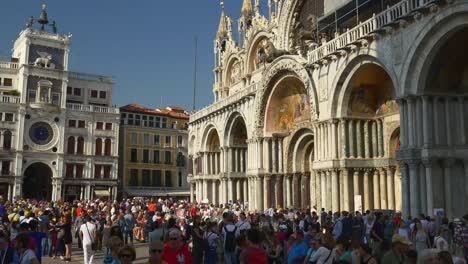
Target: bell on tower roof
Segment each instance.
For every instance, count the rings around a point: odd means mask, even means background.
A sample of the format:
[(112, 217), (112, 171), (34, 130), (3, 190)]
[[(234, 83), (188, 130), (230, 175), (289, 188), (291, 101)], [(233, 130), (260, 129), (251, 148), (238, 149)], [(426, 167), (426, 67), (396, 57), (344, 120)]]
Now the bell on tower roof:
[(224, 36), (227, 32), (227, 23), (225, 14), (224, 9), (224, 2), (222, 1), (220, 2), (222, 10), (219, 24), (218, 28), (217, 37), (219, 38)]
[(47, 15), (46, 6), (46, 4), (43, 4), (42, 6), (42, 10), (39, 19), (37, 21), (40, 25), (41, 23), (41, 30), (45, 30), (45, 25), (47, 25), (49, 23)]
[(243, 3), (243, 5), (241, 11), (241, 16), (251, 16), (253, 12), (252, 1), (253, 0), (244, 0)]

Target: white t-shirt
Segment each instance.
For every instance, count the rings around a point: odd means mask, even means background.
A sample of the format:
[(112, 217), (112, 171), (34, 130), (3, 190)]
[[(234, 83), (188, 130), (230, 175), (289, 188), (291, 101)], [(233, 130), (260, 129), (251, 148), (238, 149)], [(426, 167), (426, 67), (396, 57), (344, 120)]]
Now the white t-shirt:
[(311, 257), (310, 262), (315, 262), (318, 264), (331, 264), (333, 261), (332, 251), (322, 246), (318, 249), (317, 250), (313, 256)]
[(439, 251), (448, 251), (448, 244), (446, 240), (442, 237), (440, 236), (436, 236), (434, 239), (434, 247)]
[(30, 264), (33, 259), (37, 259), (37, 258), (35, 254), (32, 250), (28, 249), (20, 256), (19, 260), (19, 264)]
[[(94, 240), (94, 234), (96, 231), (96, 226), (93, 224), (89, 222), (86, 223), (81, 225), (80, 230), (80, 231), (83, 235), (83, 244), (86, 245), (91, 245)], [(89, 233), (88, 231), (89, 229)]]

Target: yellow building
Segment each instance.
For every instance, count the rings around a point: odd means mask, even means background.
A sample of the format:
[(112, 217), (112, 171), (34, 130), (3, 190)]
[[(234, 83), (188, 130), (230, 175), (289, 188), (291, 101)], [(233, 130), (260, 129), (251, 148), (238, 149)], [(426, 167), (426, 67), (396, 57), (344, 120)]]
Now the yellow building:
[(170, 106), (163, 109), (152, 109), (136, 104), (130, 104), (120, 108), (121, 116), (119, 153), (119, 184), (120, 188), (119, 195), (123, 197), (146, 197), (150, 196), (163, 197), (169, 196), (174, 197), (189, 197), (189, 191), (187, 180), (187, 141), (188, 135), (187, 131), (188, 113), (180, 107)]

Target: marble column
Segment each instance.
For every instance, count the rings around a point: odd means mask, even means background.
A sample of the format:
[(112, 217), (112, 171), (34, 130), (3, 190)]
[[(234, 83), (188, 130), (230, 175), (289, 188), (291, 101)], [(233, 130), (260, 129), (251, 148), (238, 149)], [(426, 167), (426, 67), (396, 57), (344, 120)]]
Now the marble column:
[(217, 181), (216, 180), (212, 180), (211, 183), (212, 191), (212, 195), (211, 193), (212, 199), (210, 200), (214, 203), (217, 203), (218, 201)]
[(384, 152), (383, 135), (383, 120), (379, 119), (377, 121), (376, 119), (377, 125), (377, 129), (378, 137), (377, 135), (378, 143), (378, 151), (379, 157), (384, 157)]
[(332, 157), (333, 159), (337, 159), (338, 157), (337, 138), (337, 122), (336, 120), (332, 120), (330, 123), (331, 129), (331, 137)]
[(314, 150), (315, 159), (319, 160), (318, 159), (318, 147), (319, 141), (317, 125), (315, 125), (313, 126), (314, 140), (314, 148), (313, 152)]
[(283, 200), (282, 191), (283, 187), (282, 182), (282, 176), (280, 175), (276, 175), (275, 186), (275, 190), (276, 198), (275, 205), (278, 206), (283, 207)]
[(332, 208), (333, 212), (336, 212), (340, 210), (339, 201), (339, 187), (338, 174), (336, 170), (333, 170), (331, 173), (332, 189), (331, 193), (332, 197)]
[(229, 178), (227, 180), (227, 187), (228, 197), (228, 201), (233, 201), (234, 199), (234, 194), (233, 183), (233, 179)]
[(373, 183), (372, 181), (373, 187), (373, 191), (374, 203), (373, 208), (376, 209), (381, 209), (380, 200), (380, 191), (379, 186), (380, 188), (379, 179), (379, 173), (377, 169), (374, 169), (373, 176)]
[(278, 169), (280, 173), (283, 173), (284, 171), (284, 165), (283, 148), (283, 138), (279, 138), (278, 141), (278, 160), (279, 165)]
[(236, 194), (235, 199), (242, 202), (243, 196), (242, 198), (241, 184), (241, 180), (239, 179), (234, 180), (236, 181)]
[(432, 160), (426, 159), (422, 161), (424, 165), (425, 169), (426, 187), (426, 202), (427, 210), (426, 215), (430, 216), (434, 215), (433, 211), (434, 207), (434, 202), (433, 181), (433, 173), (432, 175), (433, 164)]
[(322, 208), (326, 208), (324, 209), (328, 211), (330, 209), (327, 207), (331, 207), (331, 203), (329, 206), (327, 203), (327, 176), (325, 171), (322, 171), (321, 174), (321, 200)]
[(316, 183), (315, 187), (316, 193), (316, 198), (317, 212), (320, 212), (323, 207), (322, 199), (323, 195), (322, 197), (321, 179), (322, 172), (318, 171), (315, 171), (315, 175)]
[(452, 189), (452, 184), (451, 180), (452, 174), (452, 166), (454, 165), (455, 161), (454, 159), (448, 158), (449, 159), (444, 159), (443, 163), (444, 169), (443, 181), (444, 183), (444, 190), (445, 212), (448, 219), (452, 219), (453, 218)]
[(289, 175), (285, 175), (286, 185), (286, 206), (289, 207), (292, 205), (291, 192), (291, 175), (287, 174)]
[(408, 145), (410, 148), (414, 147), (415, 143), (415, 141), (414, 137), (415, 137), (414, 133), (414, 129), (409, 129), (408, 125), (409, 124), (413, 125), (415, 122), (413, 115), (414, 113), (414, 102), (412, 98), (408, 98), (407, 101), (407, 107), (406, 111), (407, 115), (407, 122), (408, 124), (405, 124), (405, 129), (407, 129), (408, 139)]
[(339, 195), (339, 211), (343, 211), (344, 205), (344, 183), (342, 170), (339, 170), (338, 173), (338, 177)]
[(248, 201), (249, 201), (248, 192), (248, 184), (247, 179), (243, 178), (245, 179), (242, 179), (243, 189), (243, 195), (242, 199), (243, 198), (242, 202), (244, 203)]
[(459, 141), (461, 145), (465, 145), (466, 143), (466, 135), (465, 130), (466, 128), (465, 123), (464, 104), (465, 99), (463, 96), (459, 96), (457, 99), (458, 111), (458, 115), (457, 119), (459, 123), (459, 130), (461, 133), (460, 137), (460, 141)]
[(371, 198), (370, 200), (371, 194), (370, 181), (370, 177), (369, 173), (370, 173), (369, 169), (365, 169), (364, 172), (363, 180), (364, 194), (364, 200), (363, 211), (372, 209), (371, 204)]
[[(208, 180), (203, 180), (203, 199), (209, 199), (208, 190)], [(210, 202), (212, 202), (211, 199)]]
[(263, 179), (264, 189), (264, 209), (266, 210), (270, 208), (271, 208), (271, 176), (269, 175), (265, 175)]
[(376, 121), (373, 121), (372, 124), (372, 157), (374, 158), (378, 157), (378, 144), (377, 139), (378, 141), (377, 132), (377, 125)]
[(296, 173), (294, 174), (293, 175), (293, 190), (294, 196), (293, 194), (294, 203), (294, 207), (296, 208), (300, 208), (301, 206), (300, 200), (301, 196), (300, 185), (300, 174)]
[(240, 156), (240, 167), (239, 172), (245, 173), (246, 171), (245, 160), (244, 160), (246, 149), (242, 148), (239, 149), (240, 153), (239, 152)]
[(453, 145), (452, 130), (451, 120), (450, 116), (451, 116), (450, 106), (452, 102), (451, 101), (449, 96), (445, 97), (445, 114), (446, 132), (447, 144), (448, 146), (452, 146)]
[(402, 184), (400, 166), (398, 166), (400, 165), (396, 166), (393, 172), (394, 172), (394, 184), (395, 202), (395, 209), (399, 211), (402, 211)]
[(328, 207), (327, 210), (331, 210), (333, 209), (333, 205), (332, 190), (334, 189), (332, 185), (332, 175), (331, 171), (327, 171), (326, 174), (327, 188), (326, 192), (327, 202)]
[(357, 156), (358, 158), (362, 158), (363, 157), (362, 148), (363, 143), (362, 132), (362, 121), (360, 120), (356, 120), (356, 140)]
[[(317, 194), (315, 186), (317, 185), (317, 181), (316, 178), (317, 176), (314, 170), (311, 170), (310, 179), (310, 205), (311, 209), (315, 207), (313, 206), (317, 206)], [(318, 206), (317, 209), (318, 210), (319, 210)]]
[(194, 187), (192, 183), (191, 182), (189, 183), (190, 187), (190, 201), (192, 204), (195, 200), (194, 199)]
[[(431, 146), (433, 143), (433, 113), (432, 104), (430, 98), (427, 96), (423, 96), (422, 98), (422, 102), (423, 112), (422, 110), (423, 118), (423, 147), (427, 148)], [(433, 212), (431, 212), (432, 216)]]
[(354, 120), (349, 120), (348, 125), (348, 130), (349, 144), (349, 148), (350, 158), (352, 158), (356, 157), (355, 152), (355, 145), (354, 128)]
[(256, 184), (256, 193), (257, 199), (256, 197), (257, 203), (257, 210), (258, 208), (259, 212), (263, 212), (264, 210), (263, 199), (263, 195), (262, 197), (263, 192), (257, 190), (264, 190), (262, 184), (262, 179), (261, 177), (257, 177), (255, 178)]
[(408, 160), (409, 172), (409, 178), (410, 200), (410, 214), (414, 216), (419, 215), (417, 214), (421, 213), (420, 198), (418, 183), (418, 174), (419, 164), (417, 160), (410, 160), (409, 162)]
[(366, 120), (363, 125), (364, 125), (364, 155), (366, 159), (370, 158), (370, 136), (369, 127), (370, 123), (369, 120)]
[(276, 138), (272, 138), (271, 148), (272, 166), (272, 173), (274, 173), (274, 174), (278, 172), (277, 155), (278, 139)]
[(303, 184), (304, 192), (302, 200), (302, 207), (305, 208), (311, 208), (310, 203), (310, 176), (307, 172), (303, 177)]
[(388, 200), (387, 193), (387, 189), (386, 182), (387, 184), (386, 175), (385, 169), (381, 168), (379, 169), (380, 179), (380, 201), (381, 209), (388, 209), (387, 204), (387, 198)]
[(343, 186), (344, 186), (342, 194), (343, 198), (343, 203), (341, 207), (341, 210), (350, 211), (350, 190), (349, 177), (348, 170), (349, 169), (345, 168), (341, 170), (341, 173), (343, 181)]
[(387, 167), (386, 170), (387, 190), (388, 203), (387, 204), (389, 210), (396, 210), (395, 203), (395, 199), (394, 180), (394, 173), (390, 167)]
[(359, 169), (355, 168), (354, 170), (353, 177), (353, 202), (356, 195), (360, 195), (359, 186)]
[[(340, 124), (341, 136), (340, 136), (342, 140), (341, 149), (341, 158), (346, 158), (347, 156), (347, 149), (346, 144), (347, 146), (346, 128), (346, 120), (342, 119), (341, 121), (340, 119)], [(320, 208), (316, 208), (319, 210), (320, 210)]]
[(426, 180), (425, 169), (423, 165), (424, 164), (420, 164), (418, 168), (418, 178), (419, 182), (418, 182), (420, 198), (421, 210), (422, 214), (423, 213), (427, 212), (427, 203)]

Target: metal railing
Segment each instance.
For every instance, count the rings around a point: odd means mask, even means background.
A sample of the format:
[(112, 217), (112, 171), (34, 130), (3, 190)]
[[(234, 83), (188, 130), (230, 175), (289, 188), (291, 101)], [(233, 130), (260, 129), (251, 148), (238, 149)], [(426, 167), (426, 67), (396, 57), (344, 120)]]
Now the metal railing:
[(67, 109), (77, 111), (91, 112), (104, 113), (115, 114), (119, 114), (119, 110), (118, 108), (106, 107), (101, 106), (87, 105), (77, 104), (67, 103)]
[(85, 80), (90, 81), (109, 82), (113, 82), (113, 78), (110, 76), (98, 75), (85, 73), (75, 72), (68, 72), (68, 77), (72, 79)]
[(257, 84), (255, 83), (233, 94), (218, 101), (211, 105), (201, 109), (193, 114), (190, 115), (190, 122), (192, 122), (201, 118), (211, 113), (221, 109), (227, 106), (236, 102), (244, 97), (248, 95), (256, 92), (257, 88)]
[(309, 63), (315, 63), (321, 60), (327, 56), (362, 38), (400, 19), (411, 14), (413, 12), (424, 7), (434, 1), (432, 0), (403, 0), (376, 15), (374, 14), (372, 17), (353, 28), (348, 30), (344, 33), (325, 43), (315, 49), (308, 52), (307, 57)]
[(0, 102), (2, 103), (6, 103), (19, 104), (20, 102), (20, 97), (18, 96), (2, 95), (0, 95)]

